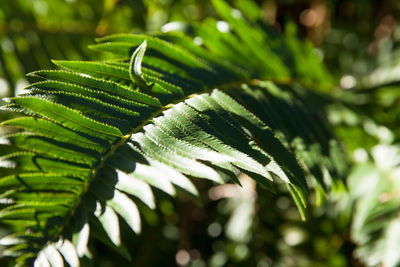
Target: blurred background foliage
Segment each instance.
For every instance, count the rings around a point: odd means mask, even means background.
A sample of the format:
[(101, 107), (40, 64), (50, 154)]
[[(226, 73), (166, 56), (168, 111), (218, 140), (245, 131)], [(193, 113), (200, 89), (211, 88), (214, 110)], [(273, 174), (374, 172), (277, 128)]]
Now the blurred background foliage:
[[(337, 134), (344, 142), (351, 157), (353, 168), (347, 181), (348, 189), (338, 188), (331, 194), (317, 192), (312, 196), (314, 205), (310, 207), (308, 222), (302, 222), (289, 196), (283, 194), (275, 195), (259, 189), (246, 176), (240, 177), (243, 187), (228, 185), (214, 186), (208, 182), (196, 183), (202, 195), (202, 208), (187, 199), (171, 199), (157, 191), (160, 209), (153, 211), (143, 207), (145, 224), (142, 235), (136, 236), (129, 231), (124, 232), (127, 248), (132, 257), (133, 264), (124, 259), (122, 251), (111, 251), (99, 241), (91, 240), (90, 247), (94, 266), (212, 266), (334, 266), (396, 266), (400, 263), (398, 248), (400, 241), (400, 147), (399, 143), (400, 101), (400, 1), (394, 0), (259, 0), (265, 22), (284, 32), (293, 21), (301, 35), (315, 44), (315, 52), (334, 76), (337, 86), (330, 90), (342, 103), (330, 106), (329, 120), (336, 125)], [(51, 59), (97, 59), (103, 56), (86, 48), (96, 37), (123, 32), (156, 32), (162, 30), (165, 24), (172, 21), (193, 22), (216, 16), (208, 0), (0, 0), (0, 97), (17, 95), (28, 83), (25, 74), (34, 70), (52, 68)], [(0, 112), (0, 119), (4, 120), (11, 115)]]

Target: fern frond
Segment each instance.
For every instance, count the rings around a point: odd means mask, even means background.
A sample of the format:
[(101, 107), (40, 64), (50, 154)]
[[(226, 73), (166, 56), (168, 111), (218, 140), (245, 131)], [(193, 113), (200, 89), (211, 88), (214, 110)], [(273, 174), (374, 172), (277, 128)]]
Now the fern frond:
[[(44, 80), (28, 86), (28, 93), (10, 99), (10, 106), (29, 115), (7, 121), (2, 125), (18, 126), (26, 131), (6, 137), (9, 143), (20, 150), (4, 154), (1, 159), (14, 163), (13, 173), (0, 179), (0, 189), (3, 206), (0, 212), (1, 221), (10, 225), (19, 241), (9, 245), (9, 252), (24, 263), (36, 258), (36, 262), (58, 262), (61, 256), (72, 266), (76, 266), (76, 257), (84, 255), (88, 238), (93, 234), (111, 246), (122, 247), (119, 236), (117, 215), (123, 218), (135, 233), (139, 233), (141, 228), (140, 212), (136, 203), (141, 202), (153, 209), (155, 205), (153, 187), (173, 196), (179, 191), (196, 200), (198, 193), (190, 178), (204, 178), (219, 183), (240, 183), (237, 176), (241, 171), (273, 192), (276, 183), (286, 184), (300, 210), (302, 217), (306, 216), (305, 207), (310, 186), (324, 188), (341, 179), (345, 172), (344, 155), (330, 127), (326, 122), (324, 108), (330, 99), (305, 88), (305, 81), (314, 86), (325, 86), (327, 82), (288, 63), (297, 58), (281, 36), (271, 34), (251, 19), (257, 18), (253, 12), (248, 17), (219, 0), (213, 2), (221, 17), (227, 21), (233, 31), (221, 32), (216, 21), (209, 20), (203, 24), (194, 26), (195, 32), (204, 42), (204, 47), (195, 45), (188, 37), (175, 33), (153, 36), (120, 34), (99, 39), (94, 49), (115, 54), (119, 59), (110, 61), (55, 61), (55, 64), (67, 70), (39, 71), (32, 74)], [(312, 55), (305, 50), (302, 63), (310, 58), (309, 64), (317, 64)], [(69, 240), (81, 240), (76, 245), (76, 252), (72, 252)], [(33, 233), (37, 238), (28, 239)]]

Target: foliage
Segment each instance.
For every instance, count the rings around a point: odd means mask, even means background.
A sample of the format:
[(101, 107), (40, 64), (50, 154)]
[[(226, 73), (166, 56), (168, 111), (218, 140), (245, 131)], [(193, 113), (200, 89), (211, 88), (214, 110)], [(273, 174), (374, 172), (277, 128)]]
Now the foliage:
[[(332, 77), (321, 63), (321, 50), (315, 50), (310, 43), (299, 39), (294, 24), (284, 25), (284, 34), (266, 23), (270, 21), (253, 1), (234, 1), (235, 9), (222, 0), (213, 0), (219, 19), (207, 18), (200, 22), (173, 22), (163, 26), (162, 31), (145, 35), (119, 34), (99, 38), (90, 49), (106, 53), (93, 53), (81, 48), (92, 36), (86, 32), (57, 35), (52, 29), (65, 25), (56, 19), (61, 16), (67, 25), (88, 25), (88, 32), (111, 33), (136, 27), (155, 30), (170, 18), (188, 21), (201, 19), (210, 8), (209, 3), (185, 1), (166, 1), (160, 6), (149, 1), (133, 1), (137, 9), (126, 9), (125, 1), (104, 1), (103, 9), (90, 8), (91, 0), (72, 4), (68, 14), (61, 14), (69, 4), (62, 1), (34, 1), (28, 5), (23, 1), (15, 1), (9, 8), (33, 10), (33, 19), (40, 28), (34, 35), (53, 36), (38, 44), (19, 45), (22, 34), (5, 31), (16, 48), (9, 50), (6, 59), (18, 57), (25, 71), (49, 67), (47, 53), (52, 57), (59, 70), (41, 70), (30, 73), (31, 84), (19, 96), (7, 98), (3, 110), (12, 111), (14, 118), (4, 121), (2, 129), (7, 133), (0, 145), (1, 222), (7, 227), (0, 242), (7, 260), (15, 259), (19, 265), (33, 263), (46, 266), (111, 264), (126, 265), (132, 260), (136, 265), (174, 265), (174, 255), (179, 265), (204, 266), (240, 265), (331, 266), (359, 265), (358, 260), (370, 265), (394, 266), (400, 261), (394, 249), (398, 239), (398, 146), (392, 143), (398, 137), (396, 105), (398, 97), (395, 64), (382, 64), (368, 76), (363, 76), (374, 64), (362, 70), (343, 65), (340, 56), (327, 55), (328, 66), (343, 76), (339, 83), (347, 89), (360, 85), (357, 89), (343, 91), (334, 86), (338, 77)], [(117, 20), (129, 21), (127, 16), (139, 19), (119, 29), (111, 29)], [(331, 48), (329, 36), (322, 48), (337, 55), (349, 52)], [(82, 45), (64, 46), (64, 41), (74, 35)], [(43, 65), (30, 63), (24, 59), (32, 55), (42, 58)], [(39, 3), (45, 3), (52, 16), (46, 20)], [(312, 40), (319, 41), (319, 32), (315, 29), (307, 33)], [(11, 13), (4, 7), (5, 20), (12, 21)], [(354, 161), (349, 161), (343, 143), (353, 155)], [(57, 2), (65, 8), (53, 9)], [(344, 82), (350, 78), (354, 80), (350, 86)], [(353, 165), (348, 178), (348, 162)], [(8, 81), (13, 82), (12, 75), (5, 75)], [(92, 19), (84, 18), (88, 13), (92, 12)], [(13, 70), (3, 66), (3, 73)], [(180, 15), (181, 5), (187, 10)], [(342, 184), (346, 179), (348, 192)], [(111, 11), (120, 8), (121, 13)]]
[[(179, 34), (162, 34), (157, 36), (119, 35), (101, 38), (94, 49), (113, 53), (123, 59), (102, 62), (54, 61), (57, 65), (68, 70), (40, 71), (30, 74), (45, 79), (29, 86), (29, 92), (10, 99), (4, 108), (30, 115), (6, 121), (2, 124), (20, 127), (28, 131), (7, 136), (6, 140), (15, 150), (3, 156), (3, 166), (11, 173), (1, 179), (4, 202), (1, 216), (3, 222), (11, 225), (14, 233), (4, 239), (12, 244), (7, 253), (18, 256), (21, 264), (38, 255), (37, 262), (49, 261), (54, 264), (62, 258), (55, 258), (57, 247), (68, 263), (74, 265), (77, 259), (68, 257), (64, 250), (74, 232), (79, 231), (78, 241), (88, 239), (89, 229), (100, 238), (106, 233), (114, 246), (121, 247), (116, 211), (137, 234), (142, 226), (137, 205), (126, 194), (136, 197), (150, 208), (155, 206), (151, 185), (171, 195), (175, 194), (172, 185), (194, 199), (198, 193), (186, 176), (204, 178), (220, 183), (229, 181), (240, 184), (236, 177), (239, 170), (273, 191), (273, 179), (286, 183), (303, 217), (308, 186), (303, 168), (323, 188), (343, 176), (344, 167), (341, 150), (327, 125), (322, 122), (324, 98), (306, 90), (299, 83), (326, 86), (326, 75), (319, 66), (320, 72), (307, 72), (304, 67), (318, 63), (309, 47), (288, 36), (287, 41), (278, 35), (273, 36), (257, 25), (258, 15), (247, 12), (255, 8), (251, 2), (245, 2), (247, 14), (233, 13), (230, 7), (222, 1), (213, 1), (217, 11), (230, 24), (209, 20), (203, 24), (195, 25), (194, 30), (206, 48), (195, 45), (189, 38)], [(86, 253), (86, 245), (76, 244), (78, 257)], [(272, 106), (264, 110), (258, 108), (268, 103)], [(299, 117), (294, 121), (289, 114), (295, 114)], [(293, 153), (301, 160), (300, 166)], [(267, 48), (268, 41), (274, 44)], [(250, 49), (241, 49), (246, 44)], [(319, 162), (315, 158), (326, 159)], [(337, 161), (328, 160), (329, 156)]]

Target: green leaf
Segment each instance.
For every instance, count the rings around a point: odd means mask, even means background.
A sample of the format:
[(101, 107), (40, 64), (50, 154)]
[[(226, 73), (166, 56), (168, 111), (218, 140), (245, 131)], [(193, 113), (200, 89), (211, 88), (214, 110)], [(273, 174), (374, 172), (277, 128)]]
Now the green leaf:
[(138, 234), (141, 230), (141, 221), (138, 209), (135, 203), (128, 197), (123, 193), (116, 191), (115, 190), (114, 195), (114, 196), (111, 200), (107, 201), (107, 205), (111, 208), (122, 217), (134, 232)]
[[(111, 93), (117, 95), (123, 99), (127, 99), (152, 106), (157, 107), (161, 107), (160, 101), (156, 98), (142, 93), (132, 89), (130, 87), (102, 78), (96, 78), (81, 74), (68, 71), (56, 70), (52, 70), (48, 71), (37, 71), (30, 74), (32, 76), (36, 76), (47, 79), (49, 80), (47, 81), (58, 80), (70, 82), (73, 82), (81, 86), (88, 88), (99, 89), (105, 92)], [(38, 84), (34, 84), (30, 86), (33, 87)]]
[(53, 63), (59, 66), (69, 70), (83, 73), (91, 76), (100, 78), (104, 77), (111, 78), (111, 77), (123, 80), (130, 81), (130, 76), (128, 70), (121, 67), (114, 66), (107, 64), (103, 62), (97, 62), (77, 61), (73, 61), (53, 60)]
[(152, 141), (142, 134), (137, 134), (132, 137), (132, 141), (137, 142), (141, 150), (152, 158), (161, 162), (165, 164), (173, 167), (185, 174), (201, 178), (209, 179), (218, 183), (222, 183), (223, 182), (219, 174), (211, 168), (205, 165), (191, 159), (186, 158), (176, 155), (172, 152), (165, 150), (160, 146)]
[(68, 240), (62, 240), (60, 239), (56, 244), (56, 246), (57, 250), (61, 253), (66, 262), (72, 267), (78, 267), (79, 265), (79, 259), (75, 249), (72, 243)]
[(307, 217), (306, 210), (306, 198), (304, 193), (301, 189), (294, 185), (290, 184), (288, 184), (288, 188), (290, 193), (293, 198), (300, 213), (301, 217), (302, 220), (305, 221)]
[(28, 110), (60, 124), (72, 130), (97, 136), (107, 140), (114, 140), (115, 137), (121, 137), (122, 133), (116, 128), (96, 121), (85, 116), (80, 112), (62, 105), (43, 99), (31, 96), (22, 96), (17, 98), (13, 98), (12, 101), (17, 104), (22, 106)]
[(141, 82), (142, 80), (142, 85), (144, 86), (148, 85), (142, 74), (142, 63), (144, 55), (146, 50), (147, 44), (146, 39), (141, 45), (137, 47), (137, 48), (132, 55), (129, 66), (129, 72), (132, 82), (138, 81), (138, 77)]
[(96, 212), (98, 212), (97, 216), (107, 234), (112, 242), (117, 246), (121, 245), (120, 233), (120, 229), (117, 215), (116, 214), (112, 209), (107, 206), (105, 208), (102, 214), (100, 210), (100, 204), (98, 204)]
[(126, 193), (136, 197), (146, 204), (149, 208), (154, 209), (155, 205), (154, 196), (149, 185), (148, 184), (129, 175), (123, 172), (119, 171), (118, 174), (118, 181), (115, 187), (119, 190)]
[(4, 125), (20, 127), (28, 131), (39, 134), (48, 138), (61, 142), (69, 143), (73, 143), (77, 144), (82, 147), (91, 149), (100, 152), (104, 151), (103, 147), (104, 143), (98, 142), (94, 139), (92, 140), (85, 136), (77, 133), (48, 120), (39, 118), (31, 117), (20, 117), (5, 121), (1, 123)]

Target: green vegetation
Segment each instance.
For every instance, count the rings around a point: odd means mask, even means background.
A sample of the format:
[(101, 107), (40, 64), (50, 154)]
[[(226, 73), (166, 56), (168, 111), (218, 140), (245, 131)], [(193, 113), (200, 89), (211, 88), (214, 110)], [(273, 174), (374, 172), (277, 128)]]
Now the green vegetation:
[[(6, 3), (0, 7), (0, 71), (4, 97), (0, 149), (0, 265), (65, 266), (176, 266), (397, 266), (400, 262), (397, 246), (400, 236), (399, 207), (400, 148), (397, 142), (399, 134), (397, 60), (395, 16), (382, 16), (373, 40), (368, 40), (373, 24), (365, 25), (365, 18), (375, 17), (372, 5), (358, 5), (356, 1), (315, 1), (297, 13), (286, 12), (286, 18), (276, 16), (283, 10), (295, 10), (302, 6), (292, 2), (242, 0), (234, 1), (123, 1), (105, 0), (101, 6), (97, 1), (21, 1)], [(338, 9), (337, 23), (331, 27), (327, 12)], [(350, 30), (346, 29), (349, 17), (358, 14), (359, 21)], [(300, 38), (299, 30), (310, 39)]]

